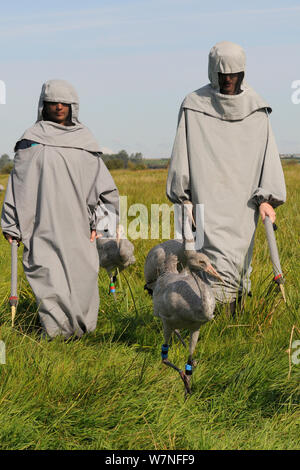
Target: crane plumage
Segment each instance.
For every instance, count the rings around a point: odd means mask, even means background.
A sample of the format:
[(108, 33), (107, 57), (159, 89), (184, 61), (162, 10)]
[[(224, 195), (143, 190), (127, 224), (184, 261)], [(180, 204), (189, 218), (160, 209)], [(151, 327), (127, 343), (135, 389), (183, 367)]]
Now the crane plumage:
[[(149, 252), (146, 258), (144, 266), (144, 272), (145, 284), (144, 289), (147, 290), (150, 295), (152, 295), (156, 282), (159, 276), (164, 272), (165, 268), (165, 264), (168, 258), (171, 254), (176, 257), (177, 270), (181, 271), (186, 264), (186, 259), (184, 251), (184, 244), (182, 240), (172, 239), (161, 243), (153, 247)], [(174, 260), (175, 263), (175, 257)]]
[(115, 295), (115, 291), (114, 284), (118, 270), (120, 272), (129, 266), (135, 263), (134, 246), (128, 239), (123, 236), (122, 232), (117, 232), (116, 237), (108, 237), (102, 236), (96, 240), (100, 266), (106, 270), (110, 280), (110, 291)]
[[(176, 255), (172, 254), (168, 255), (164, 263), (163, 271), (156, 281), (153, 293), (153, 301), (154, 315), (158, 317), (162, 320), (164, 336), (164, 343), (162, 347), (162, 359), (164, 363), (178, 371), (185, 384), (186, 393), (190, 393), (190, 379), (194, 363), (193, 356), (199, 336), (199, 330), (202, 325), (214, 318), (215, 300), (213, 293), (210, 287), (199, 275), (201, 270), (217, 278), (222, 279), (212, 266), (207, 256), (192, 250), (185, 251), (185, 255), (188, 267), (181, 272), (177, 272), (177, 265), (178, 259)], [(187, 329), (190, 331), (189, 354), (185, 372), (180, 369), (168, 360), (168, 353), (170, 338), (173, 332), (180, 329)]]
[[(165, 264), (170, 255), (174, 255), (177, 259), (177, 270), (180, 271), (187, 265), (187, 259), (186, 252), (191, 250), (186, 247), (194, 247), (194, 242), (192, 228), (196, 226), (192, 213), (193, 207), (192, 203), (189, 201), (184, 201), (181, 208), (182, 214), (181, 225), (182, 223), (182, 233), (183, 239), (171, 239), (154, 246), (149, 252), (146, 258), (144, 266), (144, 277), (146, 282), (144, 288), (151, 296), (153, 292), (157, 278), (165, 271)], [(173, 259), (175, 263), (175, 258), (173, 258)]]

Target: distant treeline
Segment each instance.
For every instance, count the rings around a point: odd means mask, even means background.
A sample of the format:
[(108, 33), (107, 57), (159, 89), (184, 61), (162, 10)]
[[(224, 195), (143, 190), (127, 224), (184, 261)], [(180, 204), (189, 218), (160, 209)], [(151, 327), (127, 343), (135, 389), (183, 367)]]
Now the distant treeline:
[(102, 154), (101, 156), (106, 165), (109, 169), (128, 169), (135, 170), (152, 168), (150, 169), (161, 168), (167, 168), (169, 159), (144, 159), (142, 153), (133, 153), (129, 155), (125, 150), (121, 150), (116, 154)]
[[(133, 170), (148, 169), (152, 169), (167, 168), (170, 159), (144, 159), (142, 153), (133, 153), (129, 155), (125, 150), (122, 150), (116, 154), (102, 154), (101, 156), (105, 163), (108, 169), (128, 169)], [(0, 173), (5, 174), (9, 174), (13, 167), (13, 160), (10, 159), (9, 155), (5, 154), (0, 157)]]
[[(147, 159), (143, 157), (142, 153), (133, 153), (129, 155), (124, 149), (115, 154), (102, 154), (101, 156), (104, 161), (106, 165), (109, 169), (129, 169), (133, 170), (146, 169), (158, 169), (167, 168), (169, 164), (169, 158), (155, 159)], [(0, 174), (9, 174), (13, 167), (13, 162), (7, 154), (3, 154), (0, 158)], [(300, 160), (300, 154), (293, 154), (283, 155), (281, 154), (280, 156), (282, 160), (291, 160), (296, 162)]]
[(0, 158), (0, 173), (5, 174), (9, 174), (11, 171), (13, 167), (13, 162), (7, 154), (3, 154)]

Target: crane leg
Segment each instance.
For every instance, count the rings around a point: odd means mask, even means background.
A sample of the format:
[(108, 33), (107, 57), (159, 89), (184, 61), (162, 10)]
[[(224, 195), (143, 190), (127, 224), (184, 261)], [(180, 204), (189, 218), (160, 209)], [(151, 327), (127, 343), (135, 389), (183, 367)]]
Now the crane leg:
[(184, 383), (185, 389), (185, 396), (187, 393), (191, 393), (189, 382), (188, 378), (184, 371), (179, 368), (174, 364), (169, 361), (168, 359), (169, 341), (172, 333), (172, 329), (168, 328), (164, 323), (164, 336), (165, 342), (162, 346), (161, 353), (162, 361), (165, 365), (170, 367), (177, 371), (179, 374)]
[(196, 362), (193, 358), (193, 355), (198, 341), (199, 335), (199, 329), (197, 330), (192, 332), (190, 337), (189, 348), (189, 354), (187, 363), (185, 367), (185, 372), (186, 380), (188, 385), (185, 388), (185, 397), (186, 399), (188, 393), (191, 393), (191, 390), (190, 383), (193, 371), (197, 363)]
[(109, 275), (110, 280), (109, 289), (109, 294), (113, 294), (114, 299), (116, 300), (116, 291), (115, 289), (116, 275), (114, 275), (110, 272), (108, 273)]

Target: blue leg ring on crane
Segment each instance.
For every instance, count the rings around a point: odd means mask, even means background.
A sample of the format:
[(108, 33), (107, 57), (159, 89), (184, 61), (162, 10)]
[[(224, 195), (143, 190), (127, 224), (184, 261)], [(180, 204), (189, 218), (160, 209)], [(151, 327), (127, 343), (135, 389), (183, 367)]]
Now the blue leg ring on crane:
[(168, 352), (169, 346), (167, 344), (163, 344), (161, 350), (161, 355), (162, 359), (167, 359), (168, 357)]

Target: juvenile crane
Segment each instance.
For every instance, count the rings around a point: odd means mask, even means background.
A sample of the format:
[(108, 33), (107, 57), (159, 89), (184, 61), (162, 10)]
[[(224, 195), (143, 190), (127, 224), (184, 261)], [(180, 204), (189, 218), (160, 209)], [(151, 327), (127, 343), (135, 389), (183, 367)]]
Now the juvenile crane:
[[(201, 270), (221, 280), (221, 278), (210, 262), (206, 255), (191, 250), (185, 252), (188, 268), (179, 273), (177, 270), (177, 257), (172, 254), (167, 257), (164, 272), (156, 281), (153, 293), (153, 297), (154, 315), (162, 319), (164, 338), (164, 343), (162, 346), (162, 362), (178, 371), (185, 385), (185, 394), (191, 393), (190, 382), (194, 363), (193, 356), (198, 339), (200, 326), (214, 318), (215, 299), (212, 291), (208, 284), (203, 281), (199, 275)], [(176, 329), (184, 329), (190, 330), (189, 353), (188, 360), (184, 371), (180, 369), (168, 360), (168, 355), (169, 343), (171, 335)]]
[(173, 261), (175, 264), (175, 259), (176, 257), (177, 270), (181, 271), (186, 264), (186, 259), (184, 251), (184, 244), (182, 240), (175, 239), (171, 239), (157, 245), (152, 248), (149, 252), (146, 258), (144, 266), (144, 277), (146, 282), (144, 288), (151, 296), (155, 287), (156, 282), (159, 276), (162, 275), (166, 268), (166, 262), (167, 258), (171, 255), (173, 256)]
[[(182, 226), (182, 231), (183, 239), (171, 239), (154, 246), (149, 252), (146, 258), (144, 266), (144, 277), (146, 282), (144, 288), (152, 296), (157, 278), (166, 270), (166, 260), (171, 255), (175, 256), (177, 260), (177, 270), (180, 271), (186, 266), (187, 260), (185, 252), (186, 244), (187, 242), (185, 238), (187, 236), (190, 240), (192, 236), (192, 226), (195, 227), (195, 223), (192, 212), (192, 204), (188, 201), (182, 204), (182, 215), (184, 218), (186, 225)], [(174, 264), (175, 262), (175, 258), (173, 258)]]
[(110, 280), (110, 287), (109, 292), (115, 296), (115, 282), (118, 270), (121, 271), (135, 263), (134, 250), (134, 245), (127, 239), (122, 237), (123, 233), (122, 230), (118, 230), (115, 238), (107, 237), (103, 236), (97, 239), (97, 247), (99, 258), (99, 265), (106, 270)]

